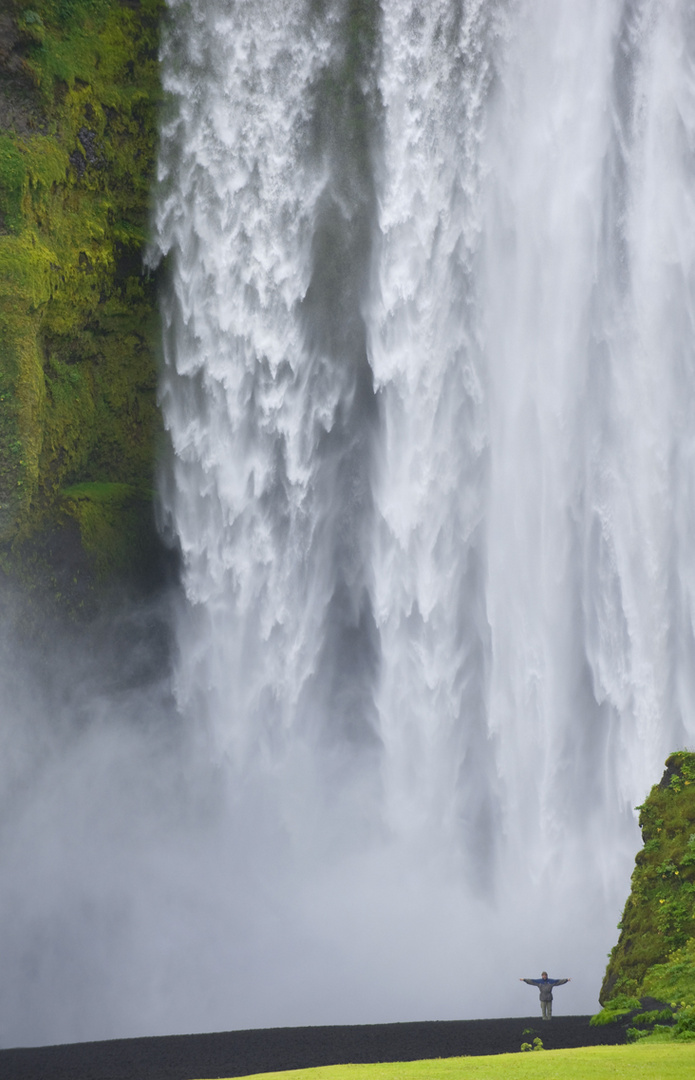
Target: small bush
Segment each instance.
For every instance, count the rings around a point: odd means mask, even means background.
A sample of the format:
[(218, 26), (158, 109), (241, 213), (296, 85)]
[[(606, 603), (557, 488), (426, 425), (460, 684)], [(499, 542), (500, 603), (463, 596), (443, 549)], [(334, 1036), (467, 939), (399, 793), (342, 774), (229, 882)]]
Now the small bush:
[(639, 1014), (633, 1018), (633, 1024), (637, 1027), (647, 1027), (653, 1024), (659, 1019), (663, 1020), (670, 1018), (671, 1014), (669, 1010), (650, 1010)]
[(695, 1006), (690, 1005), (682, 1008), (676, 1013), (676, 1022), (673, 1028), (673, 1037), (679, 1039), (691, 1039), (695, 1038)]
[(599, 1013), (591, 1017), (590, 1022), (590, 1026), (603, 1026), (618, 1021), (631, 1012), (640, 1008), (640, 1002), (638, 998), (632, 997), (625, 995), (616, 995), (616, 997), (607, 1003), (605, 1008)]

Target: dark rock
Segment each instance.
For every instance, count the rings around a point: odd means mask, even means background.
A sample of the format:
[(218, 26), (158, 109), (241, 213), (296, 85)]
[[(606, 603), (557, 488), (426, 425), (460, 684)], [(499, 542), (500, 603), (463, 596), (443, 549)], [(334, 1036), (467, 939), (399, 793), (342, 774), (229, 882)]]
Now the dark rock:
[(625, 1041), (623, 1028), (613, 1024), (608, 1028), (590, 1028), (588, 1016), (562, 1016), (545, 1023), (537, 1017), (519, 1018), (245, 1030), (234, 1032), (131, 1039), (0, 1051), (0, 1075), (25, 1080), (48, 1077), (54, 1080), (127, 1080), (141, 1076), (151, 1080), (188, 1080), (192, 1077), (206, 1078), (247, 1076), (258, 1073), (309, 1068), (337, 1064), (391, 1062), (518, 1052), (530, 1031), (541, 1038), (545, 1049), (559, 1049), (595, 1045), (617, 1045)]
[(101, 159), (97, 152), (96, 143), (97, 136), (95, 132), (91, 131), (85, 127), (81, 127), (78, 132), (78, 138), (83, 148), (85, 157), (88, 163), (99, 166), (101, 163)]
[(84, 175), (86, 168), (86, 160), (82, 153), (78, 150), (74, 150), (69, 154), (69, 159), (77, 174), (78, 178), (80, 178)]

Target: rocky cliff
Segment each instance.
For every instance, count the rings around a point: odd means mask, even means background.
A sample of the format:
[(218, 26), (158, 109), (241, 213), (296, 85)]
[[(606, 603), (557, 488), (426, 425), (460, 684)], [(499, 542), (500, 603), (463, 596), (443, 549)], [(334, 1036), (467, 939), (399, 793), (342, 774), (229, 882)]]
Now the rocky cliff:
[(644, 846), (637, 856), (631, 889), (619, 927), (619, 939), (611, 954), (600, 996), (601, 1003), (609, 1008), (629, 998), (654, 998), (681, 1009), (695, 1005), (695, 754), (682, 751), (669, 756), (661, 782), (653, 787), (645, 802), (639, 809)]
[(159, 556), (152, 511), (153, 474), (159, 423), (155, 397), (158, 330), (154, 281), (144, 272), (142, 259), (155, 154), (159, 90), (158, 49), (162, 0), (7, 0), (0, 18), (0, 567), (5, 575), (78, 609), (99, 583), (120, 575), (149, 578)]

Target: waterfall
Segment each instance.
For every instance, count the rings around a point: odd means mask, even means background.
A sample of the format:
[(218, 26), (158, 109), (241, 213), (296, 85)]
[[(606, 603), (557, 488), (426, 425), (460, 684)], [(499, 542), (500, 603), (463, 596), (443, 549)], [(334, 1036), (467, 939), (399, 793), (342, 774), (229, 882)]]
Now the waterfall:
[(164, 132), (162, 160), (166, 167), (167, 193), (160, 205), (160, 235), (174, 256), (172, 295), (167, 304), (167, 360), (161, 398), (175, 456), (171, 492), (164, 500), (184, 556), (187, 594), (196, 611), (195, 630), (183, 649), (180, 695), (208, 717), (220, 747), (241, 770), (255, 754), (284, 757), (299, 727), (309, 739), (358, 745), (377, 740), (373, 702), (378, 653), (371, 598), (370, 548), (372, 521), (370, 474), (378, 418), (362, 311), (375, 197), (370, 169), (371, 116), (377, 94), (371, 57), (347, 7), (317, 17), (305, 3), (294, 4), (288, 21), (288, 5), (205, 4), (179, 23), (169, 51), (178, 61), (165, 68), (166, 85), (180, 107)]
[[(581, 949), (607, 945), (636, 839), (632, 811), (670, 749), (693, 737), (691, 547), (692, 258), (693, 24), (685, 5), (676, 3), (395, 2), (274, 5), (173, 5), (176, 21), (165, 58), (165, 84), (173, 104), (163, 135), (158, 244), (172, 259), (162, 406), (174, 453), (162, 505), (182, 549), (188, 609), (181, 622), (178, 700), (237, 786), (238, 806), (270, 806), (309, 878), (328, 857), (339, 880), (344, 859), (369, 882), (374, 854), (388, 869), (381, 896), (415, 892), (415, 926), (438, 901), (432, 878), (450, 898), (449, 929), (467, 966), (471, 932), (545, 943), (578, 966), (563, 942), (568, 921), (578, 920)], [(595, 897), (612, 912), (600, 934), (593, 932)], [(549, 915), (537, 898), (553, 892), (558, 910)], [(492, 904), (493, 922), (475, 905)]]
[[(182, 587), (174, 612), (177, 657), (170, 703), (136, 707), (159, 718), (143, 735), (102, 719), (124, 707), (107, 702), (87, 735), (74, 736), (15, 832), (10, 860), (18, 885), (0, 915), (19, 935), (7, 968), (37, 1019), (33, 1027), (11, 1008), (1, 1038), (27, 1041), (279, 1025), (527, 1015), (537, 1008), (518, 976), (571, 976), (560, 1010), (592, 1013), (639, 841), (635, 812), (670, 751), (695, 742), (695, 10), (680, 0), (171, 0), (162, 56), (165, 96), (150, 260), (164, 260), (162, 410), (170, 445), (160, 481), (160, 524), (181, 551)], [(22, 948), (37, 927), (71, 926), (77, 974), (89, 966), (72, 908), (89, 913), (109, 975), (74, 993), (84, 1012), (50, 1010), (67, 961), (53, 955), (39, 990), (21, 968)], [(76, 775), (86, 760), (98, 780), (79, 805), (85, 840), (50, 899), (33, 897), (41, 873), (22, 870), (21, 840), (38, 823), (46, 844), (75, 825), (56, 778)]]
[[(181, 621), (178, 700), (238, 788), (261, 790), (310, 876), (329, 852), (337, 875), (348, 850), (369, 880), (369, 852), (391, 865), (384, 895), (419, 889), (430, 876), (458, 895), (464, 928), (451, 913), (450, 934), (469, 940), (471, 927), (544, 944), (578, 965), (562, 943), (569, 921), (578, 920), (580, 948), (606, 947), (636, 841), (633, 810), (670, 749), (693, 737), (691, 496), (693, 245), (693, 19), (685, 4), (621, 1), (327, 3), (172, 5), (176, 23), (165, 52), (165, 87), (173, 99), (162, 142), (158, 242), (171, 261), (162, 403), (173, 452), (162, 507), (182, 550), (188, 610)], [(594, 934), (594, 898), (614, 905), (605, 928)], [(496, 932), (475, 906), (482, 898), (494, 907)], [(553, 893), (559, 909), (551, 915), (537, 898)], [(438, 893), (419, 894), (420, 920)]]

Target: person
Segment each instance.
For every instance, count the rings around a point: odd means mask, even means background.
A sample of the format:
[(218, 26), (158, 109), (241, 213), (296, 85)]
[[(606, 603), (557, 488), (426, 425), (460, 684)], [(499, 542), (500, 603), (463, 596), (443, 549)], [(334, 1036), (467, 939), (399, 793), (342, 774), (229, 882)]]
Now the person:
[(540, 979), (521, 978), (520, 980), (530, 985), (537, 986), (540, 992), (540, 1000), (542, 1016), (543, 1021), (552, 1019), (552, 1001), (553, 997), (552, 992), (553, 987), (561, 985), (571, 981), (569, 978), (557, 979), (549, 979), (547, 972), (543, 971)]

